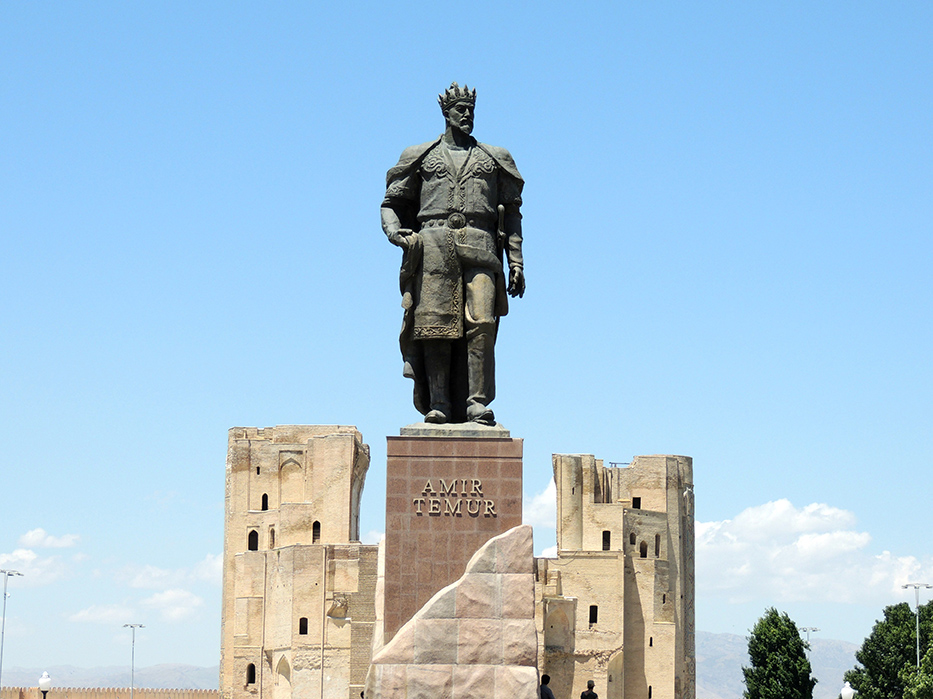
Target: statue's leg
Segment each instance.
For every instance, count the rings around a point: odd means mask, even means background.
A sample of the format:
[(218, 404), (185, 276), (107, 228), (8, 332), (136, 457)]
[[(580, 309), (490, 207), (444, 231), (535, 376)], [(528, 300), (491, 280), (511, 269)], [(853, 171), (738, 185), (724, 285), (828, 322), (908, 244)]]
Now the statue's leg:
[(430, 396), (430, 410), (425, 416), (424, 422), (442, 424), (448, 422), (451, 413), (449, 379), (450, 379), (451, 343), (445, 340), (424, 340), (424, 350), (425, 366)]
[(482, 269), (471, 269), (465, 275), (466, 288), (465, 329), (467, 348), (468, 396), (466, 410), (468, 419), (482, 424), (495, 425), (495, 418), (493, 412), (488, 406), (495, 394), (495, 366), (494, 349), (496, 328), (494, 311), (496, 293), (494, 276), (490, 271)]

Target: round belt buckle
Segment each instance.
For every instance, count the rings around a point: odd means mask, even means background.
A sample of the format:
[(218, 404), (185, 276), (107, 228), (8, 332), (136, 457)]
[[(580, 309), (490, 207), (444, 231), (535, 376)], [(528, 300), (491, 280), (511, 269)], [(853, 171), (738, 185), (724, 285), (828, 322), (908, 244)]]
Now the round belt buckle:
[(456, 212), (449, 215), (448, 220), (448, 226), (453, 229), (457, 229), (465, 227), (466, 223), (466, 219), (463, 213)]

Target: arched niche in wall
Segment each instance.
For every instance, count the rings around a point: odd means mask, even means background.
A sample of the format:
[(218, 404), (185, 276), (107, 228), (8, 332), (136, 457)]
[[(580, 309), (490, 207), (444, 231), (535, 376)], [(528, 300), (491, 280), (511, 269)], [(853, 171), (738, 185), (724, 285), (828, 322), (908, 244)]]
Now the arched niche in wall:
[(607, 699), (623, 699), (624, 679), (624, 651), (620, 650), (611, 656), (607, 665)]
[(545, 646), (550, 649), (557, 649), (569, 652), (573, 650), (573, 634), (568, 617), (564, 610), (560, 608), (556, 608), (548, 613), (544, 626)]
[(272, 695), (274, 699), (291, 699), (290, 666), (284, 654), (276, 664), (275, 675), (275, 682)]
[(301, 465), (295, 458), (289, 458), (282, 463), (280, 470), (280, 491), (281, 497), (280, 502), (289, 502), (296, 503), (305, 501), (304, 482), (304, 473)]

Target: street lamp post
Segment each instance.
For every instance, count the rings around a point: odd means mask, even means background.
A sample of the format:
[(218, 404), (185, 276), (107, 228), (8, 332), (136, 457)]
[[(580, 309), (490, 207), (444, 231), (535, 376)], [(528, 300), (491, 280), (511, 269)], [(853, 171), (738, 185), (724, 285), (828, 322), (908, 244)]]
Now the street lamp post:
[(43, 673), (38, 682), (38, 687), (42, 694), (43, 699), (46, 699), (47, 693), (51, 688), (51, 679), (47, 671)]
[(919, 624), (919, 592), (920, 588), (933, 588), (933, 585), (925, 583), (909, 583), (902, 585), (903, 590), (912, 587), (915, 591), (916, 617), (916, 659), (917, 667), (919, 670), (920, 664), (920, 647)]
[(134, 688), (135, 680), (134, 676), (135, 670), (135, 632), (137, 628), (144, 628), (144, 625), (140, 624), (124, 624), (124, 628), (131, 628), (132, 635), (131, 652), (131, 688), (130, 699), (133, 699), (134, 693)]
[(806, 640), (808, 647), (808, 651), (809, 653), (810, 633), (813, 632), (819, 632), (821, 629), (814, 627), (801, 627), (799, 630), (806, 633)]
[(23, 574), (14, 570), (0, 570), (0, 575), (4, 575), (3, 598), (3, 603), (2, 622), (0, 622), (0, 687), (2, 687), (2, 665), (3, 649), (5, 633), (5, 624), (7, 592), (7, 588), (9, 577), (14, 576), (22, 576)]

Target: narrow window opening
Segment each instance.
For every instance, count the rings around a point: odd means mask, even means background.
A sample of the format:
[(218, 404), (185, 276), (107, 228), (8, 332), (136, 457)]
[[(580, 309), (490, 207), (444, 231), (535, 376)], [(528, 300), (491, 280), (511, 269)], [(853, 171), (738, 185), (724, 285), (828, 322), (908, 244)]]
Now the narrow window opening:
[(591, 605), (589, 608), (589, 624), (594, 626), (597, 622), (598, 618), (598, 605)]
[(660, 553), (660, 549), (661, 539), (660, 534), (656, 534), (655, 537), (655, 557), (659, 557)]
[(649, 637), (649, 647), (653, 647), (653, 637)]
[(319, 521), (314, 521), (312, 528), (312, 543), (319, 543), (321, 536), (321, 525)]
[(647, 558), (648, 547), (647, 542), (643, 541), (642, 541), (640, 545), (640, 557), (643, 558)]
[(666, 594), (663, 594), (662, 597), (662, 604), (665, 604), (666, 602)]
[(254, 664), (251, 663), (247, 665), (246, 672), (246, 685), (255, 684), (256, 680), (256, 670)]
[(260, 468), (258, 465), (256, 468), (256, 474), (259, 475), (260, 473)]
[(611, 547), (611, 532), (605, 529), (602, 533), (602, 551), (609, 551)]
[(269, 547), (270, 549), (275, 548), (275, 532), (274, 528), (270, 528), (270, 538)]
[(575, 494), (575, 487), (572, 487), (571, 493), (572, 495)]
[(648, 688), (648, 699), (652, 699), (652, 688), (650, 685)]
[(262, 496), (262, 500), (261, 507), (262, 511), (267, 511), (269, 508), (269, 503), (268, 494), (263, 494)]
[(303, 617), (299, 619), (299, 635), (308, 635), (308, 618)]
[(257, 551), (259, 546), (259, 535), (257, 530), (250, 530), (248, 536), (248, 551)]
[(636, 542), (636, 536), (635, 532), (631, 532), (630, 535), (630, 544), (635, 546)]
[(632, 500), (632, 508), (635, 509), (641, 509), (641, 498), (639, 497), (633, 497)]

